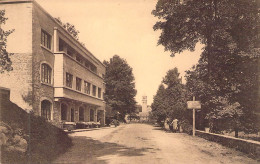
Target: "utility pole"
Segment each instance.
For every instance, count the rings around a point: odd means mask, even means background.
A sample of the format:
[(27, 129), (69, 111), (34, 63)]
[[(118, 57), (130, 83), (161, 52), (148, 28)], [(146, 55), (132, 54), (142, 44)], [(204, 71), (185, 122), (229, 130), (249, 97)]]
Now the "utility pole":
[[(195, 129), (196, 131), (195, 126), (195, 108), (193, 108), (193, 136), (195, 136)], [(193, 96), (193, 101), (195, 101), (195, 96)]]

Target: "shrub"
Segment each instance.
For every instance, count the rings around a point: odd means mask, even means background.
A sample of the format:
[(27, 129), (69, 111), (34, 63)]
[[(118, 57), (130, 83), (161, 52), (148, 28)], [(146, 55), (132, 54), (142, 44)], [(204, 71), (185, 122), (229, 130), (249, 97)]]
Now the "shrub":
[(192, 134), (192, 130), (193, 130), (192, 126), (189, 122), (188, 120), (182, 120), (184, 121), (180, 121), (179, 124), (183, 130), (183, 132), (184, 132), (190, 135)]
[[(2, 101), (1, 104), (1, 117), (1, 122), (2, 120), (6, 126), (7, 124), (11, 132), (5, 133), (14, 137), (10, 137), (13, 144), (20, 144), (24, 143), (24, 138), (28, 144), (27, 148), (25, 152), (14, 150), (16, 151), (2, 151), (1, 155), (2, 157), (2, 163), (51, 163), (52, 160), (56, 158), (58, 154), (65, 152), (72, 144), (71, 140), (65, 132), (61, 129), (56, 127), (47, 121), (42, 117), (36, 116), (32, 113), (29, 114), (15, 104), (9, 101)], [(2, 150), (5, 145), (1, 145)], [(3, 130), (9, 129), (7, 128), (3, 128)]]
[(119, 126), (120, 124), (121, 123), (117, 120), (115, 119), (114, 118), (111, 122), (112, 125)]

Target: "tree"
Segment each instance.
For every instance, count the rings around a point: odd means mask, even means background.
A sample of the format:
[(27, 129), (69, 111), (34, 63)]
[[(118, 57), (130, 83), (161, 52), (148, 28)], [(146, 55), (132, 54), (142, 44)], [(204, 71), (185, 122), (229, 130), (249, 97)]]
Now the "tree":
[(207, 51), (206, 55), (212, 55), (209, 57), (213, 57), (214, 53), (212, 46), (223, 36), (238, 45), (241, 50), (249, 51), (248, 47), (252, 46), (257, 38), (256, 39), (257, 30), (257, 26), (259, 23), (258, 9), (256, 0), (231, 0), (227, 1), (213, 0), (184, 0), (184, 3), (180, 3), (179, 0), (158, 0), (155, 10), (152, 11), (152, 14), (160, 19), (154, 26), (154, 30), (162, 30), (162, 32), (158, 43), (163, 45), (167, 51), (171, 51), (173, 55), (181, 52), (187, 49), (193, 51), (197, 43), (200, 42), (205, 45), (205, 51)]
[[(260, 102), (257, 93), (258, 88), (257, 71), (257, 60), (259, 60), (259, 50), (254, 49), (255, 43), (259, 43), (258, 32), (257, 26), (260, 22), (257, 0), (231, 0), (227, 1), (213, 0), (185, 0), (181, 4), (179, 0), (158, 0), (156, 8), (152, 13), (161, 20), (154, 25), (154, 30), (162, 30), (158, 43), (164, 46), (166, 51), (172, 52), (172, 56), (185, 50), (194, 51), (196, 43), (201, 43), (205, 45), (204, 50), (201, 56), (199, 63), (195, 69), (188, 74), (188, 86), (190, 93), (199, 95), (207, 109), (208, 114), (212, 112), (218, 108), (218, 99), (226, 99), (221, 103), (228, 103), (223, 106), (239, 103), (244, 115), (240, 121), (244, 121), (245, 125), (256, 124), (255, 118), (256, 104)], [(199, 82), (199, 86), (195, 85), (194, 81)], [(245, 130), (253, 128), (247, 127)]]
[[(160, 122), (163, 121), (167, 118), (171, 119), (169, 120), (177, 119), (181, 120), (184, 119), (184, 115), (186, 108), (186, 96), (184, 86), (185, 85), (181, 84), (181, 80), (179, 76), (178, 70), (179, 69), (176, 68), (169, 70), (166, 75), (163, 79), (163, 84), (160, 85), (157, 92), (155, 96), (151, 108), (152, 106), (152, 113), (155, 118), (156, 118), (158, 123), (162, 123)], [(166, 88), (164, 86), (165, 84)]]
[(7, 37), (15, 30), (11, 30), (5, 31), (1, 28), (1, 25), (5, 24), (7, 19), (9, 19), (5, 17), (5, 10), (0, 10), (0, 73), (4, 73), (6, 71), (12, 71), (13, 69), (11, 65), (12, 65), (12, 61), (11, 61), (10, 57), (12, 54), (13, 53), (8, 53), (6, 49), (7, 47)]
[(108, 105), (111, 106), (113, 111), (119, 112), (120, 120), (124, 120), (126, 114), (130, 114), (136, 110), (136, 105), (135, 96), (136, 94), (134, 78), (132, 71), (132, 68), (127, 64), (126, 60), (123, 59), (118, 56), (119, 55), (115, 55), (110, 59), (109, 63), (108, 61), (103, 61), (106, 66), (106, 74), (104, 80), (106, 84), (106, 89), (105, 100)]
[(54, 19), (56, 20), (56, 21), (62, 25), (62, 27), (64, 27), (75, 39), (79, 40), (79, 38), (78, 34), (80, 33), (75, 27), (73, 24), (66, 22), (68, 23), (63, 23), (59, 17)]
[(167, 86), (165, 90), (165, 99), (167, 106), (167, 115), (171, 120), (175, 119), (179, 119), (180, 120), (184, 118), (184, 112), (186, 109), (186, 92), (184, 86), (181, 82), (181, 78), (179, 77), (179, 73), (177, 68), (175, 68), (170, 70), (169, 70), (163, 80), (163, 83)]
[(159, 124), (166, 119), (167, 115), (167, 110), (166, 106), (167, 106), (165, 103), (165, 88), (163, 84), (160, 84), (160, 85), (156, 93), (156, 94), (153, 99), (153, 103), (151, 104), (152, 112), (153, 117), (157, 120), (157, 124), (158, 122)]

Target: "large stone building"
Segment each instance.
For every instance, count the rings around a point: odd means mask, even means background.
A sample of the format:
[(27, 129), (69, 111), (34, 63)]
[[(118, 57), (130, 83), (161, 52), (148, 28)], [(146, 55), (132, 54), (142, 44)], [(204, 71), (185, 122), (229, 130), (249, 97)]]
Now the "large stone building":
[(103, 99), (105, 88), (103, 77), (105, 73), (105, 67), (99, 60), (68, 32), (48, 13), (34, 0), (0, 0), (0, 10), (4, 10), (8, 19), (2, 28), (15, 30), (8, 38), (7, 51), (15, 54), (11, 56), (13, 71), (0, 75), (0, 87), (10, 88), (11, 92), (10, 99), (19, 106), (26, 110), (31, 110), (37, 115), (44, 117), (55, 125), (60, 126), (66, 122), (101, 122), (104, 126), (105, 120), (105, 103)]
[(149, 116), (151, 111), (151, 107), (148, 105), (147, 104), (147, 96), (143, 96), (142, 99), (142, 112), (139, 113), (140, 120), (141, 122), (146, 121), (144, 122), (149, 121)]

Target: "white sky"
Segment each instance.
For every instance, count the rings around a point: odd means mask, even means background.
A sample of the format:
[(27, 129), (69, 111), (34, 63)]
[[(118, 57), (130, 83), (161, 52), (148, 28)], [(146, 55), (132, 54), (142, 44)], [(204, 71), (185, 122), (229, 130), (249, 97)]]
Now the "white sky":
[(143, 94), (148, 96), (148, 104), (151, 104), (153, 100), (153, 95), (155, 95), (159, 85), (168, 70), (177, 67), (184, 79), (185, 71), (192, 67), (192, 65), (196, 64), (201, 53), (201, 46), (194, 52), (186, 52), (176, 55), (174, 58), (170, 57), (170, 52), (164, 52), (164, 46), (157, 46), (157, 42), (160, 35), (159, 31), (153, 31), (153, 26), (157, 20), (151, 13), (151, 12), (155, 7), (157, 0), (72, 0), (36, 0), (42, 7), (54, 17), (60, 17), (63, 22), (68, 22), (74, 24), (76, 28), (80, 31), (79, 40), (85, 44), (88, 50), (90, 50), (100, 61), (107, 60), (116, 54), (125, 59), (132, 68), (135, 78), (137, 93), (136, 100), (140, 105)]

